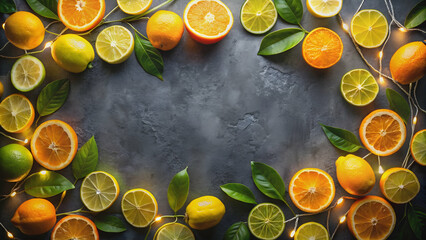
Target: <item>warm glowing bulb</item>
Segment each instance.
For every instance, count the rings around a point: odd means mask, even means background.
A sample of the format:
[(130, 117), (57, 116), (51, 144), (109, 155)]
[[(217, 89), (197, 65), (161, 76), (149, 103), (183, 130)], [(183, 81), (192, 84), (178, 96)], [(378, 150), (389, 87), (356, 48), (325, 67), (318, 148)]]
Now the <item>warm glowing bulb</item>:
[(379, 54), (379, 58), (382, 59), (383, 55), (383, 51), (380, 51)]
[(40, 171), (41, 176), (42, 175), (44, 175), (48, 172), (44, 170)]
[(290, 233), (290, 237), (293, 238), (295, 234), (295, 230), (294, 230)]
[(338, 205), (342, 204), (344, 200), (344, 198), (342, 197), (338, 199), (337, 204)]
[(398, 29), (402, 32), (406, 32), (407, 31), (406, 28), (402, 27), (401, 27)]
[(2, 26), (3, 29), (5, 29), (5, 23), (3, 23)]
[(383, 166), (379, 166), (378, 173), (381, 174), (384, 172), (384, 171), (382, 167)]
[(46, 43), (44, 49), (48, 48), (52, 45), (52, 41), (50, 41)]
[(379, 82), (382, 84), (384, 84), (384, 79), (381, 75), (379, 78)]
[(8, 232), (7, 231), (7, 236), (11, 239), (15, 238), (14, 237), (12, 233)]
[(346, 218), (346, 216), (342, 216), (339, 221), (341, 225), (343, 222), (345, 222)]
[(342, 26), (345, 31), (348, 31), (349, 29), (348, 25), (344, 23), (343, 22)]
[(155, 222), (157, 222), (161, 221), (162, 217), (160, 216), (159, 216), (155, 218)]
[(16, 191), (15, 191), (11, 193), (10, 196), (11, 197), (12, 197), (16, 196), (17, 192), (16, 194)]
[(417, 119), (416, 115), (413, 119), (413, 124), (414, 126), (417, 122)]
[(29, 140), (27, 138), (26, 140), (25, 138), (24, 143), (27, 144)]

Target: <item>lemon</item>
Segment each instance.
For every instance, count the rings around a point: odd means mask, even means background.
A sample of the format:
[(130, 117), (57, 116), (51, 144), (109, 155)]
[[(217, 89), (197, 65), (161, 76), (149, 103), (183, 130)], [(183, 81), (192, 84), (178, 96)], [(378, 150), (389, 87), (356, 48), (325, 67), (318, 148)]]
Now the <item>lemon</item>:
[(418, 179), (414, 173), (408, 169), (396, 167), (389, 169), (382, 174), (380, 181), (380, 188), (383, 195), (389, 200), (394, 203), (400, 204), (409, 202), (419, 193), (420, 189), (420, 184)]
[(75, 73), (79, 73), (84, 71), (87, 67), (91, 68), (91, 63), (94, 59), (95, 55), (93, 48), (89, 42), (85, 39), (75, 34), (66, 34), (61, 36), (52, 44), (51, 49), (51, 53), (52, 57), (58, 65), (67, 71)]
[(158, 210), (158, 205), (156, 200), (154, 196), (148, 191), (144, 189), (133, 189), (125, 193), (122, 199), (121, 204), (122, 212), (127, 222), (133, 226), (142, 228), (148, 226), (154, 219), (157, 214)]
[(45, 69), (43, 63), (38, 59), (30, 55), (26, 55), (18, 59), (14, 64), (11, 71), (11, 81), (14, 87), (18, 90), (22, 92), (27, 92), (32, 90), (39, 86), (43, 81), (45, 77)]
[(184, 225), (179, 223), (174, 222), (172, 223), (168, 223), (159, 228), (155, 234), (154, 238), (152, 239), (157, 240), (174, 240), (178, 239), (179, 240), (195, 240), (194, 234), (192, 232), (188, 227)]
[(275, 24), (277, 20), (277, 12), (275, 8), (274, 4), (272, 0), (248, 0), (244, 2), (244, 3), (241, 9), (240, 15), (240, 19), (243, 26), (248, 32), (255, 34), (261, 34), (266, 32), (270, 30)]
[(20, 11), (15, 13), (8, 17), (3, 25), (7, 39), (14, 45), (19, 48), (26, 50), (34, 49), (42, 43), (44, 39), (45, 34), (45, 30), (42, 21), (35, 15), (29, 12), (24, 11)]
[(34, 109), (30, 101), (24, 96), (20, 94), (12, 94), (3, 100), (0, 104), (0, 124), (6, 132), (16, 133), (20, 133), (30, 128), (34, 120), (35, 114)]
[(306, 3), (308, 11), (314, 16), (316, 17), (323, 18), (331, 17), (337, 15), (340, 11), (342, 7), (342, 0), (307, 0)]
[(121, 63), (128, 59), (133, 51), (134, 47), (134, 39), (132, 33), (126, 28), (122, 26), (116, 25), (104, 29), (97, 37), (95, 47), (96, 47), (96, 51), (100, 58), (105, 61), (112, 64), (116, 64)]
[(101, 171), (95, 171), (86, 176), (82, 183), (80, 193), (81, 199), (84, 205), (90, 210), (94, 212), (100, 212), (105, 210), (113, 204), (117, 198), (119, 194), (119, 186), (116, 180), (113, 176), (108, 173)]
[(152, 3), (152, 0), (117, 0), (117, 3), (120, 9), (124, 12), (131, 15), (136, 15), (141, 14), (148, 10)]
[(355, 14), (351, 22), (351, 32), (354, 39), (356, 43), (363, 47), (368, 48), (374, 48), (378, 47), (384, 43), (388, 34), (388, 24), (386, 18), (382, 13), (377, 10), (371, 9), (362, 10)]
[(296, 240), (312, 240), (310, 239), (319, 240), (328, 240), (329, 236), (328, 232), (324, 226), (318, 223), (314, 222), (307, 222), (299, 227), (296, 232), (294, 238)]
[(6, 181), (11, 182), (18, 182), (22, 180), (27, 176), (31, 169), (33, 164), (33, 157), (30, 151), (25, 147), (21, 145), (17, 144), (10, 144), (0, 148), (0, 178)]
[(204, 196), (193, 200), (189, 203), (186, 209), (185, 220), (191, 228), (199, 230), (204, 230), (212, 227), (218, 224), (221, 220), (225, 213), (225, 207), (223, 203), (217, 198), (213, 196)]
[(379, 91), (379, 87), (375, 79), (370, 72), (364, 69), (355, 69), (348, 72), (342, 77), (340, 89), (342, 94), (346, 101), (353, 105), (358, 106), (363, 106), (367, 105), (373, 101), (376, 97)]
[(418, 131), (414, 136), (410, 146), (411, 152), (413, 157), (416, 162), (425, 167), (426, 163), (426, 129), (422, 130)]
[(270, 240), (278, 238), (282, 234), (284, 230), (285, 224), (285, 217), (281, 209), (277, 205), (270, 203), (263, 203), (255, 206), (251, 211), (248, 218), (248, 224), (250, 232), (257, 238), (264, 240)]

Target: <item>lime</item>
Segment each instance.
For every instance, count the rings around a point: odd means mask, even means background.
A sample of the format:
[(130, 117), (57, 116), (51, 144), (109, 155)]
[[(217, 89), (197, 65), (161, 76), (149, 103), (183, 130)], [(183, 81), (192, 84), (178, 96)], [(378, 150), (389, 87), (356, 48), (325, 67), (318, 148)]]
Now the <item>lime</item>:
[(179, 240), (195, 240), (195, 238), (191, 230), (186, 226), (182, 224), (173, 222), (174, 223), (168, 223), (162, 226), (157, 230), (153, 239), (156, 240), (174, 240), (178, 239)]
[(389, 200), (394, 203), (400, 204), (409, 202), (419, 193), (420, 189), (420, 184), (418, 179), (415, 174), (411, 171), (407, 169), (403, 168), (396, 167), (386, 170), (381, 177), (380, 182), (380, 188), (383, 195)]
[(351, 22), (351, 32), (354, 38), (356, 43), (366, 48), (373, 48), (378, 47), (383, 44), (388, 34), (388, 24), (386, 18), (382, 13), (377, 10), (371, 9), (362, 10), (355, 14)]
[(353, 105), (358, 106), (363, 106), (367, 105), (373, 101), (376, 97), (379, 91), (379, 87), (375, 79), (370, 72), (364, 69), (355, 69), (348, 72), (342, 77), (341, 84), (341, 92), (346, 101)]
[(24, 96), (20, 94), (12, 94), (5, 98), (0, 104), (0, 124), (3, 128), (5, 130), (12, 133), (18, 133), (23, 132), (31, 127), (34, 120), (35, 114), (34, 109), (29, 99)]
[(11, 81), (14, 87), (18, 90), (22, 92), (27, 92), (32, 90), (39, 86), (43, 81), (45, 77), (45, 69), (43, 63), (38, 59), (30, 55), (26, 55), (18, 59), (14, 64), (11, 71)]
[(310, 239), (319, 240), (328, 240), (329, 236), (328, 232), (324, 226), (318, 223), (314, 222), (307, 222), (299, 227), (296, 232), (294, 238), (296, 240), (312, 240)]
[(86, 176), (82, 183), (80, 193), (81, 199), (84, 205), (90, 210), (94, 212), (98, 212), (103, 211), (110, 207), (114, 202), (117, 198), (119, 194), (119, 186), (116, 180), (113, 176), (108, 173), (101, 171), (93, 172)]
[(132, 189), (125, 193), (122, 199), (121, 204), (122, 212), (124, 216), (128, 223), (135, 227), (147, 227), (154, 219), (157, 214), (158, 210), (158, 205), (156, 200), (154, 196), (148, 191), (144, 189)]
[(426, 165), (426, 128), (422, 130), (418, 131), (414, 136), (410, 146), (412, 155), (415, 161), (421, 165), (424, 166)]
[(340, 11), (342, 7), (342, 0), (307, 0), (307, 8), (308, 10), (313, 16), (321, 18), (331, 17), (337, 15)]
[(141, 14), (148, 10), (151, 5), (153, 1), (154, 0), (117, 0), (117, 3), (120, 9), (124, 12), (131, 15), (136, 15)]
[(265, 240), (270, 240), (278, 238), (282, 234), (284, 230), (285, 224), (285, 217), (281, 209), (277, 205), (270, 203), (262, 203), (254, 207), (251, 211), (248, 218), (248, 225), (251, 232), (254, 236), (260, 239)]
[(28, 149), (21, 145), (17, 144), (10, 144), (0, 148), (0, 175), (3, 180), (10, 182), (18, 182), (22, 180), (27, 176), (31, 169), (33, 164), (33, 157), (31, 153)]
[(240, 18), (242, 24), (245, 29), (249, 32), (255, 34), (261, 34), (266, 32), (270, 30), (275, 24), (277, 20), (277, 12), (275, 8), (274, 4), (272, 0), (247, 0), (243, 5), (241, 9)]
[(121, 63), (128, 59), (133, 51), (134, 47), (134, 39), (132, 33), (126, 28), (122, 26), (116, 25), (104, 29), (97, 37), (95, 46), (98, 54), (101, 59), (107, 62), (112, 64), (116, 64)]

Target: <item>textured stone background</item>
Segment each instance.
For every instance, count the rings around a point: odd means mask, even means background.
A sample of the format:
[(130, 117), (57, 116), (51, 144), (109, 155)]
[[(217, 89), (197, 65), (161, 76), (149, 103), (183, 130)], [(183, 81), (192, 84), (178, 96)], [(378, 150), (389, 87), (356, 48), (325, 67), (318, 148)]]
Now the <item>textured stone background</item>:
[[(47, 73), (45, 84), (53, 80), (64, 78), (71, 79), (71, 93), (67, 102), (58, 112), (41, 120), (58, 119), (68, 122), (77, 131), (80, 146), (94, 134), (98, 143), (100, 160), (98, 169), (110, 172), (118, 178), (122, 194), (133, 188), (146, 188), (154, 194), (158, 201), (160, 214), (170, 214), (167, 198), (167, 186), (173, 175), (188, 165), (191, 182), (188, 201), (203, 195), (215, 195), (223, 201), (227, 210), (226, 215), (218, 226), (206, 231), (193, 231), (198, 239), (221, 240), (227, 228), (236, 221), (246, 221), (252, 206), (231, 199), (221, 192), (219, 185), (231, 182), (244, 183), (253, 190), (259, 202), (274, 202), (282, 206), (288, 219), (292, 215), (282, 203), (270, 200), (257, 191), (251, 179), (250, 161), (264, 162), (276, 168), (287, 184), (297, 170), (307, 167), (317, 167), (327, 171), (333, 176), (336, 184), (336, 198), (346, 194), (336, 181), (334, 161), (345, 153), (334, 148), (327, 140), (318, 123), (323, 123), (357, 132), (361, 120), (374, 109), (389, 107), (385, 95), (385, 87), (395, 87), (389, 82), (380, 87), (380, 92), (374, 103), (360, 108), (349, 105), (341, 96), (339, 89), (340, 80), (344, 73), (354, 68), (366, 68), (348, 37), (339, 26), (336, 18), (316, 19), (305, 10), (302, 24), (308, 31), (321, 26), (330, 28), (340, 35), (344, 44), (343, 58), (332, 68), (325, 70), (316, 70), (306, 65), (301, 55), (301, 44), (286, 53), (270, 57), (262, 57), (256, 55), (262, 36), (251, 35), (244, 30), (239, 21), (239, 13), (243, 0), (224, 0), (232, 11), (235, 19), (233, 29), (224, 40), (214, 45), (206, 46), (194, 42), (186, 32), (178, 46), (170, 52), (163, 52), (165, 69), (163, 82), (145, 73), (134, 57), (119, 65), (110, 65), (96, 58), (92, 69), (80, 74), (67, 73), (56, 65), (48, 52), (36, 55), (45, 65)], [(21, 239), (49, 239), (49, 234), (29, 238), (18, 233), (9, 220), (20, 203), (30, 197), (23, 193), (14, 198), (0, 202), (0, 221)], [(402, 33), (395, 29), (384, 54), (384, 69), (388, 73), (388, 63), (393, 52), (405, 43), (415, 40), (422, 40), (424, 36), (417, 33)], [(10, 70), (14, 60), (0, 59), (0, 81), (5, 85), (5, 96), (17, 91), (10, 84)], [(142, 239), (147, 229), (135, 229), (126, 223), (128, 230), (122, 234), (101, 234), (101, 239)], [(79, 195), (79, 182), (76, 190), (69, 192), (58, 212), (66, 212), (82, 207)], [(397, 18), (401, 23), (418, 0), (394, 1)], [(414, 203), (426, 205), (425, 170), (414, 163), (413, 170), (422, 182), (422, 188)], [(406, 144), (401, 151), (381, 161), (385, 169), (400, 165), (408, 145)], [(347, 24), (361, 0), (345, 0), (341, 13)], [(165, 8), (181, 15), (188, 0), (176, 0)], [(364, 8), (375, 8), (385, 13), (386, 9), (383, 0), (366, 1)], [(423, 79), (417, 88), (422, 105), (426, 107), (426, 83)], [(339, 215), (350, 207), (348, 203), (333, 213), (331, 224), (333, 230)], [(352, 239), (345, 224), (336, 235), (336, 239)], [(314, 220), (326, 225), (325, 214), (314, 217), (301, 219), (301, 223)], [(122, 217), (119, 200), (107, 212)], [(377, 63), (377, 49), (364, 51), (373, 63)], [(0, 194), (6, 194), (13, 185), (0, 182)], [(17, 55), (23, 52), (9, 46), (2, 54)], [(93, 45), (98, 32), (107, 26), (103, 26), (86, 37)], [(425, 114), (420, 114), (417, 129), (426, 128)], [(279, 19), (274, 30), (291, 26)], [(59, 171), (73, 181), (71, 168)], [(26, 95), (34, 102), (41, 88)], [(292, 227), (291, 222), (280, 239), (287, 239)], [(24, 1), (18, 0), (18, 10), (29, 9)], [(376, 157), (368, 157), (373, 169), (377, 170)], [(145, 20), (134, 24), (145, 33)], [(116, 5), (115, 1), (107, 0), (107, 12)], [(377, 181), (371, 194), (380, 194)], [(0, 44), (5, 43), (4, 31), (0, 32)], [(121, 16), (118, 10), (110, 19), (117, 19)], [(58, 32), (63, 28), (58, 24), (51, 29)], [(0, 138), (1, 145), (8, 144), (7, 138)], [(361, 149), (356, 155), (363, 156), (368, 152)], [(56, 205), (60, 197), (52, 197), (51, 201)], [(33, 172), (41, 169), (38, 164), (34, 164)], [(0, 22), (4, 22), (7, 15), (0, 15)], [(401, 206), (394, 206), (401, 217)], [(52, 35), (47, 34), (46, 39), (53, 39)], [(154, 0), (153, 7), (161, 1)], [(151, 237), (159, 225), (155, 225)]]

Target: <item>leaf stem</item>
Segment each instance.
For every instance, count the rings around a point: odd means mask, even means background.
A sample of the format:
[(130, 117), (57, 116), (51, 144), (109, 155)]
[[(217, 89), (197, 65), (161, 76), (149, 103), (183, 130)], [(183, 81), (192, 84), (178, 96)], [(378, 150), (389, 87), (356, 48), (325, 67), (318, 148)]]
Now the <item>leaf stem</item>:
[(287, 202), (288, 201), (283, 200), (283, 201), (285, 204), (290, 210), (293, 214), (294, 216), (298, 216), (297, 215), (290, 206)]
[(69, 215), (73, 213), (93, 213), (90, 211), (83, 210), (83, 208), (81, 208), (73, 211), (71, 211), (62, 213), (56, 214), (56, 216)]
[(149, 39), (137, 30), (133, 25), (128, 22), (126, 22), (132, 29), (140, 35), (147, 40), (149, 40)]
[(309, 31), (308, 31), (304, 28), (303, 27), (299, 22), (298, 25), (306, 34), (309, 34)]

